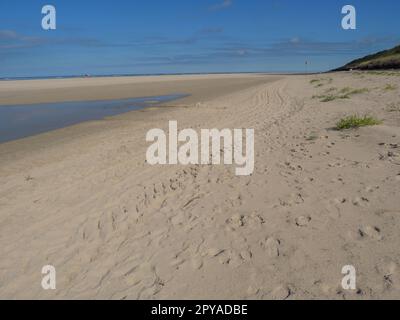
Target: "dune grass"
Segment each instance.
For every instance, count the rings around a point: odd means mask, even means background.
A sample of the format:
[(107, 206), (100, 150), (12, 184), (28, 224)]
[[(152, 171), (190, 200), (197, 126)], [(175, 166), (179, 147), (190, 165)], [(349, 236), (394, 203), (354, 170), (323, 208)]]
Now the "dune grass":
[(311, 98), (315, 99), (319, 99), (321, 103), (322, 102), (328, 102), (340, 99), (347, 99), (351, 98), (347, 95), (342, 95), (328, 94), (325, 94), (321, 95), (315, 95)]
[(395, 77), (400, 76), (400, 72), (396, 71), (365, 71), (365, 73), (369, 75), (382, 76), (390, 76)]
[(333, 82), (333, 79), (331, 78), (317, 78), (319, 79), (314, 79), (310, 80), (310, 84), (313, 85), (315, 85), (315, 88), (321, 87), (331, 83)]
[(385, 91), (392, 91), (397, 89), (397, 86), (396, 85), (388, 84), (382, 89)]
[(319, 137), (317, 133), (315, 132), (311, 132), (306, 138), (307, 141), (314, 141), (318, 139)]
[(346, 94), (340, 95), (328, 94), (330, 95), (326, 95), (318, 96), (321, 102), (328, 102), (340, 99), (350, 99), (350, 96)]
[(354, 89), (349, 87), (345, 87), (339, 91), (341, 94), (350, 95), (348, 96), (353, 95), (360, 94), (369, 92), (369, 89), (367, 88)]
[(398, 69), (400, 66), (400, 45), (391, 49), (383, 51), (363, 57), (364, 58), (357, 59), (336, 70), (361, 70), (382, 72), (389, 71), (392, 69)]
[(333, 87), (331, 87), (327, 89), (326, 88), (325, 93), (331, 93), (337, 90), (337, 88)]
[(372, 126), (381, 124), (383, 122), (371, 116), (365, 116), (361, 117), (357, 115), (352, 115), (343, 118), (338, 121), (336, 125), (336, 130), (341, 130), (357, 128), (368, 126)]
[(352, 95), (360, 94), (369, 92), (370, 91), (368, 88), (364, 88), (356, 89), (348, 87), (347, 87), (340, 89), (340, 90), (336, 88), (330, 88), (326, 90), (324, 94), (320, 95), (314, 95), (313, 98), (316, 99), (320, 99), (321, 102), (328, 102), (336, 100), (345, 99), (350, 99)]

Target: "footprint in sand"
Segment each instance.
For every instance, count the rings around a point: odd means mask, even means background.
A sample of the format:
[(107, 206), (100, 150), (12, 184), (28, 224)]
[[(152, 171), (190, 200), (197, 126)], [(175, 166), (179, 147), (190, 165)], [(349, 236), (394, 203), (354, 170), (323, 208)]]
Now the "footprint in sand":
[(366, 236), (374, 240), (375, 240), (379, 241), (383, 239), (383, 237), (381, 234), (381, 230), (377, 227), (369, 226), (365, 226), (361, 228), (360, 227), (359, 232), (362, 238)]
[(226, 221), (228, 228), (232, 230), (233, 231), (237, 229), (245, 226), (245, 216), (240, 214), (236, 214)]
[(171, 260), (173, 261), (170, 262), (170, 266), (176, 269), (177, 271), (180, 267), (180, 266), (186, 262), (185, 260), (179, 257), (177, 257)]
[(244, 262), (243, 258), (241, 257), (239, 253), (233, 251), (229, 261), (229, 266), (232, 268), (236, 268), (242, 265)]
[(292, 293), (290, 289), (286, 286), (280, 286), (276, 288), (272, 291), (271, 297), (274, 300), (286, 300)]
[(365, 197), (357, 197), (355, 198), (354, 198), (352, 202), (354, 206), (358, 206), (365, 207), (369, 205), (369, 199)]
[(285, 300), (289, 298), (292, 293), (289, 287), (285, 285), (280, 285), (272, 290), (272, 292), (265, 294), (264, 294), (262, 298), (264, 299), (279, 300)]
[(392, 288), (399, 289), (400, 287), (400, 281), (399, 264), (395, 262), (395, 261), (388, 257), (385, 257), (380, 260), (376, 266), (376, 268), (377, 272), (381, 275), (384, 282), (385, 287), (389, 289)]
[(226, 250), (222, 249), (215, 248), (211, 248), (207, 251), (206, 255), (213, 258), (218, 256), (224, 252)]
[(380, 259), (377, 264), (376, 267), (377, 272), (384, 276), (389, 275), (393, 275), (397, 273), (399, 269), (399, 265), (392, 259), (389, 257), (385, 257), (381, 259)]
[(347, 199), (345, 198), (335, 198), (334, 200), (333, 198), (333, 203), (336, 205), (340, 205), (346, 203), (347, 201)]
[(226, 250), (218, 256), (218, 260), (220, 264), (227, 265), (234, 268), (239, 266), (243, 264), (243, 263), (251, 260), (252, 258), (252, 252), (248, 250), (242, 250), (240, 253), (234, 250)]
[(252, 252), (248, 250), (244, 250), (240, 252), (240, 256), (244, 261), (248, 261), (251, 260), (252, 256)]
[(171, 222), (174, 226), (181, 225), (185, 222), (186, 218), (185, 219), (185, 214), (182, 212), (181, 212), (170, 218), (171, 220)]
[(255, 296), (259, 293), (260, 289), (258, 287), (254, 286), (249, 286), (247, 290), (247, 294), (249, 297), (253, 297)]
[(255, 228), (257, 228), (265, 224), (265, 220), (261, 215), (256, 213), (257, 212), (253, 212), (250, 216), (249, 223), (250, 227)]
[(295, 219), (296, 226), (297, 225), (299, 227), (304, 227), (308, 225), (312, 219), (310, 218), (312, 217), (306, 216), (300, 216)]
[(288, 207), (301, 204), (305, 202), (303, 196), (299, 193), (294, 193), (287, 196), (279, 199), (279, 203), (278, 208), (279, 206), (284, 207)]
[(226, 221), (227, 225), (227, 229), (231, 231), (235, 231), (237, 229), (248, 226), (251, 228), (258, 228), (265, 224), (265, 221), (263, 217), (255, 212), (254, 212), (249, 216), (242, 215), (240, 214), (236, 214)]
[(144, 264), (136, 266), (127, 272), (124, 276), (124, 280), (127, 285), (132, 287), (140, 284), (142, 287), (146, 287), (146, 288), (150, 287), (155, 283), (156, 279), (155, 271), (154, 267), (146, 263), (144, 263)]
[(267, 238), (260, 243), (261, 247), (265, 249), (267, 252), (268, 256), (272, 258), (276, 258), (280, 256), (280, 248), (281, 244), (280, 240), (277, 239), (272, 237), (268, 237), (270, 238)]
[(194, 257), (191, 261), (191, 265), (194, 270), (198, 270), (202, 268), (203, 266), (203, 260), (199, 257)]
[(336, 284), (330, 283), (326, 283), (319, 280), (314, 283), (314, 285), (319, 287), (320, 290), (324, 296), (331, 297), (335, 295), (339, 290), (340, 292), (340, 287)]
[(378, 186), (369, 186), (365, 188), (365, 191), (369, 193), (372, 193), (380, 189), (380, 187)]
[(226, 254), (220, 256), (218, 260), (220, 264), (225, 265), (225, 264), (229, 264), (231, 262), (232, 254), (228, 252), (224, 253)]

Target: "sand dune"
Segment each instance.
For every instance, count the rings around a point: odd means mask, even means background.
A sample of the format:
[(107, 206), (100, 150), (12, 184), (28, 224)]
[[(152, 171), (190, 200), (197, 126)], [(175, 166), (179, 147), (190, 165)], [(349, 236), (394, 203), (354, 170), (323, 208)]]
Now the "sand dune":
[[(0, 103), (12, 104), (53, 99), (97, 99), (160, 94), (175, 92), (193, 94), (189, 98), (176, 102), (174, 107), (136, 111), (101, 121), (90, 122), (25, 139), (0, 145), (0, 298), (67, 299), (337, 299), (400, 298), (400, 166), (400, 97), (398, 89), (388, 90), (385, 85), (400, 88), (400, 77), (351, 73), (335, 73), (329, 75), (289, 76), (243, 75), (207, 76), (139, 80), (116, 80), (98, 79), (85, 89), (77, 80), (58, 80), (65, 83), (0, 83)], [(247, 177), (235, 177), (233, 166), (150, 166), (145, 163), (146, 133), (151, 128), (167, 128), (169, 120), (177, 120), (181, 128), (254, 128), (256, 137), (254, 175)], [(331, 129), (341, 117), (352, 113), (371, 114), (383, 120), (383, 125), (341, 132)], [(334, 88), (366, 87), (370, 90), (348, 98), (325, 102), (312, 96), (326, 94)], [(41, 286), (41, 267), (47, 264), (55, 265), (57, 272), (57, 291), (44, 291)], [(343, 265), (355, 265), (357, 272), (357, 291), (347, 291), (341, 287)]]

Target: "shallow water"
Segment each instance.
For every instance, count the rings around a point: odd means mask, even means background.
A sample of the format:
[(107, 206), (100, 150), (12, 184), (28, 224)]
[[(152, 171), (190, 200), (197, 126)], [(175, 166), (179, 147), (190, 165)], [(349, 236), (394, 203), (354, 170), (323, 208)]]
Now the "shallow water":
[(175, 100), (185, 95), (174, 95), (138, 98), (103, 101), (60, 102), (56, 103), (33, 104), (27, 105), (0, 106), (0, 143), (18, 139), (37, 134), (91, 120), (98, 120), (108, 116), (111, 116), (152, 106), (156, 104)]

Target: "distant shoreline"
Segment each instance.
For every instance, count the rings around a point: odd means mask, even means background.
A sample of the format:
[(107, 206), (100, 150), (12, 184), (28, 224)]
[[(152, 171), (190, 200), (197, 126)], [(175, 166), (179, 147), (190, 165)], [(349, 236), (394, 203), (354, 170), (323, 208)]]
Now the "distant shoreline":
[(60, 102), (110, 100), (169, 95), (179, 93), (189, 96), (180, 100), (183, 103), (198, 102), (238, 90), (262, 83), (279, 76), (260, 74), (225, 74), (199, 75), (173, 75), (129, 77), (100, 77), (47, 79), (13, 80), (0, 82), (0, 105), (15, 105)]
[[(186, 95), (178, 95), (145, 97), (130, 99), (117, 100), (70, 102), (48, 103), (29, 105), (17, 105), (12, 108), (5, 106), (0, 106), (0, 129), (1, 127), (0, 144), (8, 142), (75, 125), (83, 122), (101, 120), (133, 111), (140, 110), (147, 108), (156, 107), (161, 104), (171, 103), (176, 100), (184, 98)], [(21, 118), (21, 114), (25, 115)]]
[(317, 71), (307, 72), (289, 71), (285, 72), (283, 71), (279, 72), (259, 71), (249, 72), (215, 72), (193, 73), (165, 73), (143, 74), (115, 74), (93, 75), (74, 75), (52, 76), (21, 77), (0, 77), (0, 81), (39, 80), (45, 80), (68, 79), (79, 79), (102, 78), (111, 78), (134, 77), (145, 77), (152, 76), (150, 77), (161, 76), (180, 76), (203, 75), (240, 75), (249, 74), (272, 75), (302, 75), (326, 73), (331, 71)]

